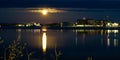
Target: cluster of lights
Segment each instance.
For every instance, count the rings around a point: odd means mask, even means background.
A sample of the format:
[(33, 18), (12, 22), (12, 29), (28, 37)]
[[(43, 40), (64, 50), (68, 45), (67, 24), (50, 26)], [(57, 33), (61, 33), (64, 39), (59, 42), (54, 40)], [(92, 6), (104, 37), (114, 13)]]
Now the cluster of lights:
[(28, 27), (32, 26), (32, 24), (28, 24), (30, 23), (26, 24), (26, 27)]
[(107, 25), (105, 26), (110, 27), (119, 27), (119, 23), (107, 23)]
[(24, 27), (24, 25), (23, 24), (19, 24), (16, 26), (20, 27)]
[(15, 26), (21, 27), (25, 27), (26, 26), (27, 27), (34, 26), (32, 25), (37, 26), (41, 26), (40, 23), (26, 23), (28, 24), (23, 25), (25, 24), (18, 24)]
[(119, 33), (119, 30), (107, 30), (108, 33), (113, 33), (111, 32), (115, 33)]
[(41, 26), (40, 23), (34, 23), (35, 26)]

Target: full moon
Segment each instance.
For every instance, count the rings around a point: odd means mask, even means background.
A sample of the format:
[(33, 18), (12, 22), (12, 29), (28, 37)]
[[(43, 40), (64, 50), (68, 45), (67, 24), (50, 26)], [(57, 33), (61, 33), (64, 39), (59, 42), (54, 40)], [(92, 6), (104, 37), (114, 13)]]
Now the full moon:
[(48, 13), (48, 12), (45, 8), (43, 11), (42, 9), (42, 14), (45, 15), (49, 14)]
[(65, 11), (60, 9), (50, 8), (39, 8), (35, 10), (35, 9), (32, 10), (31, 8), (30, 12), (37, 12), (42, 14), (43, 15), (47, 15), (49, 13), (56, 13), (67, 12)]

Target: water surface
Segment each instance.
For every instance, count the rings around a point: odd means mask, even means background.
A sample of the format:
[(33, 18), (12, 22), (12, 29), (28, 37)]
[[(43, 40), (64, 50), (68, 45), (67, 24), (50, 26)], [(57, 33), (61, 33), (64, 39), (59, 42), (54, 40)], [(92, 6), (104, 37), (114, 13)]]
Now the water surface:
[(120, 58), (120, 43), (120, 36), (119, 30), (51, 30), (43, 31), (40, 29), (0, 29), (0, 56), (2, 60), (6, 58), (6, 59), (25, 60), (74, 60), (72, 59), (79, 60), (119, 60)]

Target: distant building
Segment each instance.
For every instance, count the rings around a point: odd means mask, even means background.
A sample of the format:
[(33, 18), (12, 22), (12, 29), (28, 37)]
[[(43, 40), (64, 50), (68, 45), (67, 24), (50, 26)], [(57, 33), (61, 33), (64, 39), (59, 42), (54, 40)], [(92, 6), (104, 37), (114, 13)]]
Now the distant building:
[(77, 20), (76, 24), (89, 25), (95, 25), (96, 23), (94, 19), (77, 19)]
[(88, 19), (77, 19), (76, 26), (99, 26), (97, 27), (101, 26), (105, 26), (107, 23), (108, 22), (104, 20), (100, 20)]

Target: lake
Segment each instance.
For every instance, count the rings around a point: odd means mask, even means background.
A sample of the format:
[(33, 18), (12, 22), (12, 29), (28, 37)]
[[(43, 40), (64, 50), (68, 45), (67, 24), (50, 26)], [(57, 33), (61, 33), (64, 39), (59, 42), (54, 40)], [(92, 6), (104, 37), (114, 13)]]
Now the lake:
[[(72, 29), (68, 30), (62, 29), (58, 30), (50, 29), (0, 29), (0, 60), (120, 60), (120, 37), (120, 30), (113, 30), (105, 29), (107, 30), (97, 29), (99, 30), (95, 29)], [(34, 22), (42, 24), (56, 23), (65, 22), (71, 22), (75, 23), (77, 20), (78, 19), (82, 19), (83, 17), (87, 19), (104, 20), (108, 20), (114, 22), (119, 22), (120, 16), (120, 9), (97, 9), (77, 8), (49, 8), (45, 7), (47, 8), (0, 8), (0, 23), (34, 23)]]
[(42, 29), (0, 29), (0, 60), (119, 60), (120, 58), (120, 36), (120, 30), (89, 30), (83, 29), (85, 30), (80, 29), (66, 30), (60, 30), (44, 29), (40, 30)]

